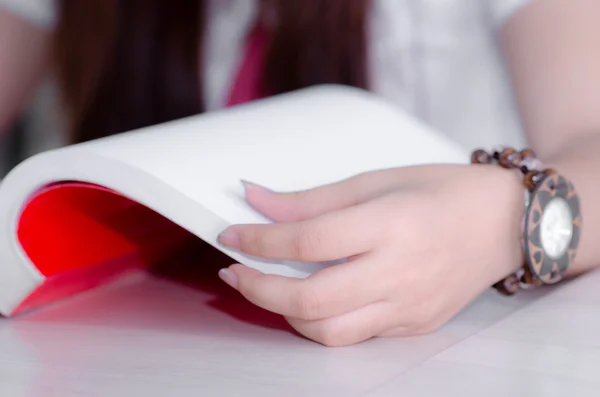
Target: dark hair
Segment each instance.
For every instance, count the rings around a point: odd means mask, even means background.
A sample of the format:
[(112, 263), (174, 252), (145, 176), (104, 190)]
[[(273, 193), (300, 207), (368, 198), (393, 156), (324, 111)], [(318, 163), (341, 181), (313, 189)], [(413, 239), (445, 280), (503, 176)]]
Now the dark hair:
[[(71, 142), (76, 143), (193, 115), (204, 111), (202, 96), (202, 82), (199, 76), (206, 14), (203, 0), (179, 0), (175, 2), (162, 0), (60, 0), (60, 20), (55, 37), (55, 51), (56, 73), (69, 121)], [(282, 93), (317, 84), (334, 83), (367, 88), (366, 28), (369, 0), (270, 0), (278, 22), (273, 34), (262, 77), (263, 90), (272, 94)]]

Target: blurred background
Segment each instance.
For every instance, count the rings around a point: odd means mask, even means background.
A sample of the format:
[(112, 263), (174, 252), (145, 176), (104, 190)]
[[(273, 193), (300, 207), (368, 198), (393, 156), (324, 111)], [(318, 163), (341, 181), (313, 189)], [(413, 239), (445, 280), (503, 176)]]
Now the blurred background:
[(66, 142), (64, 125), (58, 117), (56, 89), (52, 81), (48, 80), (40, 87), (14, 124), (9, 127), (7, 132), (0, 132), (0, 178), (4, 177), (14, 166), (28, 157), (45, 150), (61, 146)]

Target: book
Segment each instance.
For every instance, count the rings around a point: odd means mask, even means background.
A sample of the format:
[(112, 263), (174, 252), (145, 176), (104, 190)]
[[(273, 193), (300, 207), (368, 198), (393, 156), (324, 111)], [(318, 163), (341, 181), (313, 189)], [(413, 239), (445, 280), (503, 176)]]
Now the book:
[(131, 272), (144, 271), (172, 256), (188, 238), (200, 239), (240, 263), (264, 272), (291, 277), (305, 277), (332, 263), (275, 262), (229, 250), (217, 243), (217, 236), (230, 225), (241, 223), (265, 223), (269, 221), (245, 202), (242, 180), (248, 180), (278, 191), (298, 191), (342, 180), (357, 174), (385, 168), (444, 163), (467, 164), (470, 158), (468, 150), (381, 97), (360, 89), (333, 85), (325, 85), (276, 96), (234, 107), (174, 121), (84, 143), (59, 148), (32, 156), (13, 169), (0, 185), (0, 315), (11, 317), (110, 283)]

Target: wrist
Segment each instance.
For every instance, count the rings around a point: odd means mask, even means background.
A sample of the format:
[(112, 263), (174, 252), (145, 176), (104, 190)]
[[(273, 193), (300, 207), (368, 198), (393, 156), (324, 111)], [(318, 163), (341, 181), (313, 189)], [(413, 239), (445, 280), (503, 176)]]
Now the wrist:
[(502, 231), (499, 235), (498, 242), (503, 242), (497, 247), (503, 251), (494, 269), (491, 269), (489, 283), (493, 285), (519, 270), (525, 262), (525, 253), (523, 245), (523, 224), (527, 201), (527, 192), (523, 184), (522, 177), (517, 170), (505, 169), (492, 165), (486, 165), (491, 181), (495, 187), (492, 191), (495, 198), (490, 201), (494, 205), (488, 206), (488, 211), (494, 211), (499, 219), (499, 226)]

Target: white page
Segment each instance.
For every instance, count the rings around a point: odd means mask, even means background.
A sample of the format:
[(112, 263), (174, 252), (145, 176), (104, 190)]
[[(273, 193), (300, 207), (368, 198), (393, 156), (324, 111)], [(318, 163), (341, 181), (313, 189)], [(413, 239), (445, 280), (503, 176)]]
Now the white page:
[(257, 222), (264, 221), (242, 203), (240, 179), (252, 181), (276, 190), (297, 190), (340, 180), (368, 170), (436, 162), (465, 163), (469, 160), (468, 152), (440, 133), (433, 131), (406, 114), (399, 108), (371, 95), (352, 89), (330, 87), (308, 90), (290, 95), (284, 99), (274, 98), (211, 114), (144, 130), (142, 139), (135, 139), (135, 134), (116, 137), (86, 146), (86, 150), (124, 162), (158, 178), (230, 222)]

